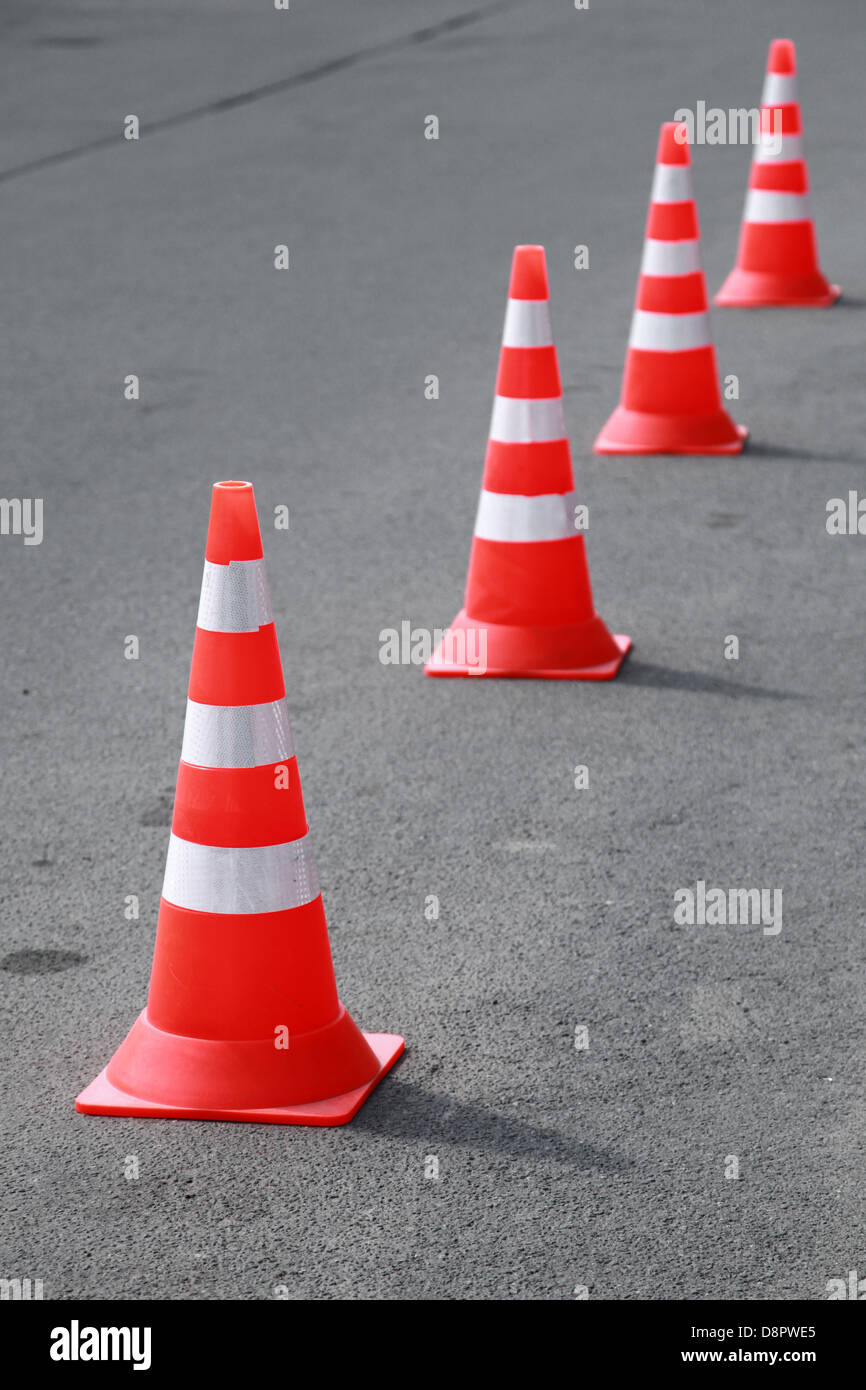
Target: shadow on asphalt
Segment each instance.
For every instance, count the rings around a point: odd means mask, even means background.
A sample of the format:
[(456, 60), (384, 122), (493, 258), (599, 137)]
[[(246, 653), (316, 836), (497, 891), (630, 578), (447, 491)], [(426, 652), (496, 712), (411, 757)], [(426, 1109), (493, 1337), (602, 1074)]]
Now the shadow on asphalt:
[(866, 464), (866, 458), (853, 456), (849, 454), (823, 453), (815, 450), (756, 442), (750, 440), (743, 455), (744, 460), (750, 456), (769, 459), (800, 459), (836, 463), (857, 463)]
[(746, 684), (699, 672), (685, 671), (630, 659), (623, 665), (619, 678), (621, 684), (663, 689), (673, 689), (692, 693), (720, 695), (730, 699), (743, 699), (754, 698), (780, 701), (789, 700), (803, 700), (804, 696), (795, 692), (788, 692)]
[(407, 1140), (416, 1140), (434, 1148), (437, 1143), (457, 1144), (507, 1155), (513, 1158), (554, 1159), (581, 1169), (619, 1173), (633, 1170), (633, 1162), (604, 1148), (570, 1139), (559, 1133), (494, 1113), (474, 1104), (455, 1101), (406, 1083), (395, 1086), (392, 1080), (389, 1095), (383, 1089), (378, 1103), (364, 1107), (352, 1121), (353, 1127), (365, 1129), (373, 1134)]

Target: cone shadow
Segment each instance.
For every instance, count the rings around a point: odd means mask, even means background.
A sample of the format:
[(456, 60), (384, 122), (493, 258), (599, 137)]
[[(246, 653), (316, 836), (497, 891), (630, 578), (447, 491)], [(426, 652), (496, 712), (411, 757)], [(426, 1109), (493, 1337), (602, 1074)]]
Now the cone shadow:
[[(553, 1159), (583, 1170), (594, 1170), (614, 1174), (629, 1171), (634, 1166), (631, 1160), (603, 1147), (567, 1137), (557, 1132), (501, 1115), (470, 1103), (453, 1101), (442, 1095), (405, 1082), (391, 1085), (390, 1094), (380, 1092), (376, 1103), (359, 1112), (353, 1123), (355, 1129), (363, 1129), (381, 1136), (426, 1143), (444, 1142), (485, 1150), (514, 1158)], [(578, 1111), (563, 1109), (575, 1125), (579, 1124)]]
[(827, 453), (800, 447), (753, 442), (749, 446), (750, 455), (761, 458), (785, 460), (789, 459), (848, 464), (866, 464), (866, 458), (840, 453)]
[(770, 688), (755, 686), (699, 672), (685, 671), (644, 662), (638, 662), (632, 657), (624, 667), (620, 679), (621, 684), (650, 688), (679, 690), (687, 693), (719, 695), (729, 699), (744, 699), (753, 698), (779, 701), (804, 699), (800, 693), (781, 691)]

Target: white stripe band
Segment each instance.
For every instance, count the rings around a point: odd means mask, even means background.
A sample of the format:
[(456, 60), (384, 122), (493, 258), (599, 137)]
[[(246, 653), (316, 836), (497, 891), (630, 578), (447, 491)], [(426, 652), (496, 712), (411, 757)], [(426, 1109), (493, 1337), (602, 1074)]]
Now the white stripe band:
[(639, 310), (634, 311), (628, 346), (641, 349), (672, 352), (692, 349), (710, 345), (712, 341), (709, 318), (707, 312), (670, 314)]
[(699, 241), (693, 240), (667, 241), (647, 238), (644, 243), (644, 247), (640, 273), (653, 276), (681, 276), (701, 271)]
[(291, 909), (313, 901), (319, 895), (320, 889), (307, 835), (288, 843), (270, 846), (242, 848), (210, 847), (183, 840), (172, 834), (170, 838), (162, 897), (176, 906), (190, 910), (222, 914), (235, 913), (262, 913)]
[(553, 341), (549, 303), (547, 300), (526, 300), (508, 299), (502, 345), (510, 348), (551, 346)]
[(493, 541), (521, 542), (561, 540), (575, 535), (575, 515), (576, 493), (539, 495), (533, 496), (495, 493), (481, 490), (474, 534), (480, 538)]
[(762, 163), (769, 163), (779, 161), (799, 160), (803, 158), (802, 138), (800, 135), (774, 136), (772, 132), (766, 132), (759, 137), (755, 144), (753, 157), (755, 162)]
[(232, 561), (226, 566), (205, 561), (197, 623), (197, 627), (218, 632), (245, 632), (256, 631), (263, 625), (273, 621), (273, 613), (263, 559), (247, 561)]
[(798, 101), (797, 78), (795, 74), (766, 73), (763, 87), (761, 103), (764, 107), (779, 104), (795, 103)]
[(692, 188), (690, 166), (657, 164), (655, 168), (650, 202), (659, 203), (674, 203), (692, 199), (693, 195)]
[(566, 433), (562, 398), (530, 399), (497, 396), (494, 400), (490, 429), (490, 438), (498, 442), (511, 443), (542, 442), (564, 438)]
[(810, 216), (808, 195), (753, 189), (748, 189), (743, 216), (743, 221), (755, 223), (775, 223), (808, 220)]
[(245, 768), (277, 763), (294, 756), (294, 747), (285, 698), (275, 702), (236, 707), (201, 704), (188, 699), (181, 758), (186, 763), (209, 768)]

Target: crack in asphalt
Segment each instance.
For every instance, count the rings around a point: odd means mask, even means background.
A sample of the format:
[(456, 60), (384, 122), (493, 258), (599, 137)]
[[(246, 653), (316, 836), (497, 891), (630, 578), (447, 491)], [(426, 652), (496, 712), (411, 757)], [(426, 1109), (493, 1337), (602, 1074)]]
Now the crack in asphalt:
[[(515, 7), (522, 0), (491, 0), (491, 2), (404, 35), (317, 64), (294, 74), (152, 121), (141, 127), (142, 137), (188, 124), (201, 119), (257, 103), (274, 95), (305, 86), (356, 66), (368, 60), (431, 41), (480, 22), (492, 15)], [(120, 144), (123, 136), (113, 133), (74, 147), (52, 153), (0, 172), (0, 184), (40, 170), (65, 163)]]

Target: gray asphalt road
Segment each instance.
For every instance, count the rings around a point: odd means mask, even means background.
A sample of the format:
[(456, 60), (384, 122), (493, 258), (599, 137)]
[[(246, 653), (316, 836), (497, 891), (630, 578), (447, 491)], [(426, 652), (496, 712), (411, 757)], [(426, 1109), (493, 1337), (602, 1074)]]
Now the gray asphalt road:
[[(863, 616), (866, 540), (826, 535), (826, 500), (864, 486), (863, 86), (857, 0), (733, 0), (507, 4), (471, 11), (468, 0), (293, 1), (288, 15), (229, 1), (5, 5), (0, 58), (3, 494), (44, 498), (44, 543), (2, 537), (3, 1128), (1, 1276), (43, 1278), (46, 1297), (269, 1298), (281, 1284), (292, 1298), (571, 1299), (579, 1285), (599, 1299), (822, 1298), (827, 1280), (866, 1266), (864, 1246)], [(147, 996), (212, 480), (247, 476), (256, 486), (296, 740), (342, 996), (363, 1027), (405, 1033), (408, 1053), (349, 1127), (332, 1131), (78, 1116), (73, 1098), (108, 1060)], [(753, 447), (740, 459), (597, 460), (590, 448), (618, 393), (659, 122), (684, 105), (750, 106), (758, 101), (768, 39), (796, 39), (822, 262), (847, 295), (833, 311), (713, 315), (721, 372), (737, 374)], [(426, 681), (418, 669), (379, 664), (380, 628), (447, 625), (460, 605), (494, 381), (511, 250), (517, 241), (545, 242), (578, 487), (590, 507), (589, 555), (598, 609), (636, 648), (611, 685)], [(708, 284), (715, 291), (732, 263), (750, 156), (741, 148), (697, 149), (694, 162)], [(673, 893), (696, 882), (784, 890), (783, 931), (673, 925)], [(288, 535), (268, 525), (278, 503), (292, 509)], [(138, 144), (119, 138), (128, 113), (142, 120)], [(141, 375), (141, 401), (123, 400), (126, 374)], [(573, 271), (574, 244), (590, 245), (590, 270)], [(275, 244), (290, 245), (289, 272), (272, 269)], [(426, 115), (440, 116), (440, 141), (423, 140)], [(739, 635), (740, 661), (723, 659), (725, 635)], [(140, 921), (124, 920), (126, 895), (140, 896)], [(440, 400), (424, 400), (427, 374), (440, 376)], [(573, 789), (577, 762), (590, 768), (589, 790)], [(135, 633), (141, 659), (124, 660), (124, 637)], [(440, 897), (439, 921), (424, 919), (427, 895)]]

